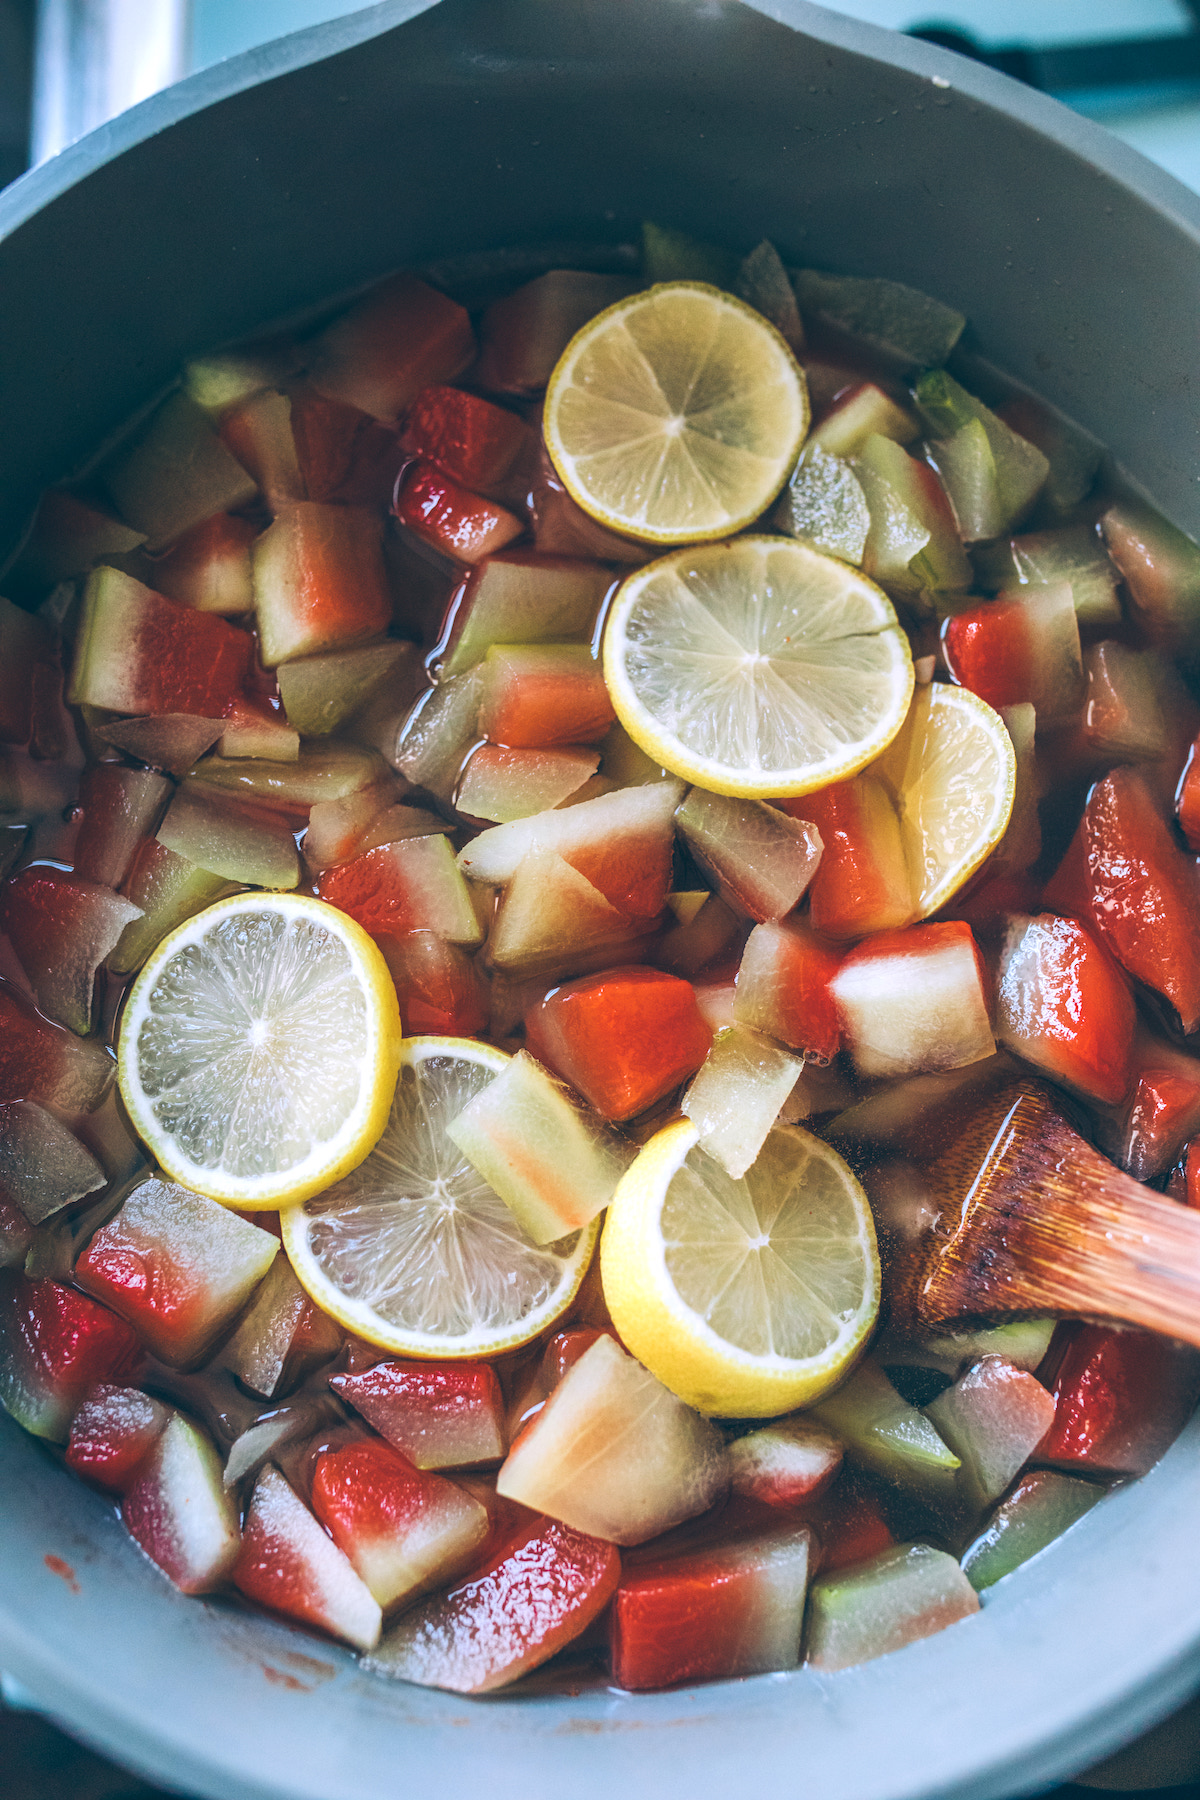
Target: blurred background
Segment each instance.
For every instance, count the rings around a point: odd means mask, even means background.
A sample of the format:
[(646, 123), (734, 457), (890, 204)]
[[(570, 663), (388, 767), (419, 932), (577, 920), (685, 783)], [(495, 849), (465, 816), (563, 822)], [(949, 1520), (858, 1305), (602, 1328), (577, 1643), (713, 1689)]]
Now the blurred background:
[[(1195, 189), (1200, 190), (1200, 0), (845, 0), (837, 10), (870, 23), (914, 33), (978, 57), (1098, 120)], [(171, 81), (277, 36), (363, 9), (350, 0), (7, 0), (0, 0), (0, 185)]]

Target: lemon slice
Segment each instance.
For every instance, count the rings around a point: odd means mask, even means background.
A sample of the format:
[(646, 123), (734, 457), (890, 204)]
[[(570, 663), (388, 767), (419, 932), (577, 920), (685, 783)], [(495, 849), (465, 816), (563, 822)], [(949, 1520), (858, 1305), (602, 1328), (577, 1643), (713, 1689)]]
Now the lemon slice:
[(698, 546), (660, 558), (628, 578), (617, 594), (606, 628), (602, 661), (612, 703), (627, 732), (654, 762), (713, 793), (743, 797), (800, 795), (850, 776), (884, 751), (905, 720), (915, 678), (909, 644), (886, 594), (856, 570), (791, 539), (754, 534), (721, 544)]
[(417, 1037), (406, 1040), (387, 1125), (373, 1153), (349, 1176), (283, 1217), (283, 1241), (296, 1275), (313, 1300), (347, 1329), (390, 1352), (415, 1357), (487, 1357), (518, 1346), (541, 1334), (571, 1304), (591, 1259), (600, 1223), (541, 1247), (524, 1233), (512, 1212), (468, 1162), (446, 1133), (446, 1126), (509, 1062), (507, 1054), (472, 1039)]
[(810, 419), (806, 381), (785, 338), (757, 312), (734, 296), (699, 282), (674, 282), (655, 286), (607, 308), (576, 333), (555, 368), (546, 395), (542, 426), (549, 455), (568, 492), (585, 511), (609, 528), (646, 542), (666, 545), (709, 540), (733, 533), (759, 517), (778, 494), (795, 464)]
[(1004, 835), (1013, 809), (1016, 782), (1016, 757), (1012, 739), (999, 713), (968, 689), (936, 682), (917, 690), (902, 730), (872, 770), (888, 791), (899, 817), (902, 843), (915, 902), (913, 919), (926, 918), (945, 905), (979, 867)]
[(367, 1155), (386, 1123), (399, 1052), (400, 1026), (395, 988), (380, 950), (355, 922), (328, 904), (304, 896), (246, 893), (221, 901), (187, 922), (157, 946), (131, 991), (122, 1022), (118, 1058), (119, 1091), (134, 1126), (163, 1170), (187, 1188), (240, 1208), (271, 1209), (301, 1200), (348, 1172)]
[(872, 1214), (861, 1187), (836, 1151), (798, 1127), (775, 1127), (748, 1172), (736, 1181), (698, 1147), (696, 1128), (687, 1119), (667, 1125), (650, 1140), (619, 1186), (605, 1223), (600, 1256), (604, 1292), (615, 1326), (628, 1349), (681, 1399), (705, 1413), (737, 1417), (772, 1416), (814, 1402), (844, 1377), (864, 1347), (879, 1312), (880, 1272)]

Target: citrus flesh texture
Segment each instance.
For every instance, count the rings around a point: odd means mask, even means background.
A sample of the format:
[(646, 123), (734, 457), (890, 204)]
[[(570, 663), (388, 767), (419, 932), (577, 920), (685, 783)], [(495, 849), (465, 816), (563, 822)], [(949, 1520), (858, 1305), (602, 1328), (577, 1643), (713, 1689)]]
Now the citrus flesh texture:
[(881, 1281), (871, 1210), (858, 1183), (835, 1151), (797, 1127), (776, 1127), (747, 1174), (736, 1181), (697, 1146), (697, 1128), (686, 1119), (666, 1126), (652, 1138), (624, 1179), (608, 1212), (600, 1256), (605, 1295), (616, 1329), (632, 1353), (679, 1397), (702, 1412), (731, 1417), (772, 1416), (815, 1401), (847, 1374), (865, 1345), (877, 1317)]
[(604, 634), (604, 669), (614, 707), (627, 732), (655, 762), (710, 792), (741, 797), (802, 795), (851, 775), (885, 751), (905, 720), (914, 685), (911, 651), (890, 599), (858, 571), (790, 539), (751, 534), (728, 543), (698, 546), (658, 559), (626, 580), (618, 594)]
[(372, 1154), (347, 1177), (283, 1217), (284, 1245), (298, 1278), (316, 1304), (369, 1343), (406, 1356), (443, 1359), (497, 1355), (535, 1338), (569, 1306), (588, 1267), (598, 1230), (597, 1222), (550, 1245), (537, 1245), (449, 1137), (446, 1127), (510, 1062), (506, 1053), (475, 1040), (425, 1037), (406, 1040), (386, 1126)]
[(401, 1039), (398, 1006), (386, 963), (366, 933), (345, 915), (312, 898), (251, 892), (222, 901), (181, 926), (154, 951), (130, 993), (120, 1037), (118, 1071), (121, 1095), (133, 1124), (163, 1169), (186, 1188), (239, 1208), (264, 1209), (290, 1205), (336, 1181), (365, 1157), (385, 1125)]
[(794, 464), (810, 420), (806, 384), (792, 352), (780, 333), (749, 305), (701, 282), (659, 283), (605, 310), (576, 333), (558, 362), (547, 390), (543, 426), (551, 461), (571, 496), (589, 515), (611, 529), (652, 544), (694, 543), (724, 536), (751, 524), (775, 498)]

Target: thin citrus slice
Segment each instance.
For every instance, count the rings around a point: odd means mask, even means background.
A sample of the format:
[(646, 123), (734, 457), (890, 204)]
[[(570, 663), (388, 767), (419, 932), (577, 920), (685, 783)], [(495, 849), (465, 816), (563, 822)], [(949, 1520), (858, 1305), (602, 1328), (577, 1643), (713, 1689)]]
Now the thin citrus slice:
[(395, 989), (381, 952), (354, 920), (316, 899), (294, 895), (245, 893), (219, 902), (181, 926), (155, 949), (130, 993), (122, 1024), (117, 1065), (121, 1095), (135, 1128), (163, 1169), (183, 1186), (239, 1208), (272, 1209), (299, 1201), (347, 1173), (367, 1155), (386, 1123), (399, 1052), (400, 1026)]
[(622, 1181), (606, 1218), (601, 1253), (604, 1292), (615, 1326), (628, 1349), (678, 1396), (703, 1412), (734, 1417), (773, 1416), (814, 1402), (846, 1375), (864, 1347), (879, 1312), (880, 1270), (871, 1210), (858, 1182), (834, 1150), (799, 1127), (775, 1127), (748, 1173), (736, 1181), (698, 1147), (696, 1128), (687, 1119), (667, 1125), (651, 1139)]
[(979, 867), (1003, 837), (1012, 812), (1016, 779), (1016, 758), (1012, 738), (998, 713), (970, 690), (940, 682), (918, 688), (902, 729), (873, 770), (887, 789), (898, 812), (905, 857), (915, 902), (914, 919), (926, 918), (943, 907)]
[(754, 535), (670, 553), (627, 578), (614, 601), (604, 639), (604, 670), (614, 708), (630, 736), (658, 764), (713, 793), (745, 797), (799, 795), (848, 777), (881, 754), (904, 722), (915, 682), (910, 647), (891, 603), (882, 590), (850, 566), (788, 538)]
[(446, 1133), (446, 1126), (510, 1061), (505, 1053), (470, 1038), (417, 1037), (406, 1040), (387, 1125), (373, 1153), (348, 1177), (283, 1216), (284, 1244), (295, 1273), (313, 1300), (347, 1329), (390, 1352), (420, 1358), (486, 1357), (517, 1347), (540, 1334), (570, 1305), (587, 1270), (600, 1223), (540, 1247), (521, 1228), (512, 1212), (469, 1163)]
[(761, 314), (731, 295), (697, 281), (660, 284), (619, 302), (593, 318), (569, 343), (551, 376), (542, 419), (548, 453), (567, 490), (584, 510), (611, 529), (656, 544), (694, 543), (728, 535), (750, 524), (771, 504), (794, 466), (810, 420), (806, 381), (785, 339)]

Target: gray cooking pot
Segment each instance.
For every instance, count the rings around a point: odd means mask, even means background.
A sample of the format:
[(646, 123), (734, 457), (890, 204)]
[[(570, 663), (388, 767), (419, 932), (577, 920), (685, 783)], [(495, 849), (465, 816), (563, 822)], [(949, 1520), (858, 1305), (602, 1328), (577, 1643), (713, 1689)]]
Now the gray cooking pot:
[[(40, 485), (62, 476), (174, 376), (182, 359), (398, 266), (489, 247), (569, 239), (621, 241), (646, 214), (747, 249), (768, 234), (790, 259), (908, 280), (963, 308), (987, 354), (1095, 432), (1182, 527), (1200, 535), (1198, 332), (1200, 201), (1100, 131), (1039, 96), (945, 53), (789, 0), (757, 9), (718, 0), (449, 0), (432, 7), (396, 0), (205, 72), (105, 127), (1, 196), (0, 554), (16, 540)], [(75, 1731), (157, 1781), (223, 1800), (389, 1800), (401, 1793), (475, 1792), (499, 1800), (608, 1800), (613, 1793), (726, 1800), (754, 1791), (836, 1800), (1003, 1796), (1069, 1776), (1179, 1703), (1200, 1679), (1200, 1559), (1195, 1555), (1200, 1429), (1192, 1427), (1148, 1478), (1109, 1498), (1057, 1545), (993, 1590), (981, 1615), (899, 1654), (830, 1678), (802, 1672), (644, 1697), (523, 1693), (476, 1703), (364, 1677), (340, 1649), (219, 1602), (184, 1600), (141, 1558), (106, 1505), (5, 1419), (0, 1422), (0, 1663)]]

